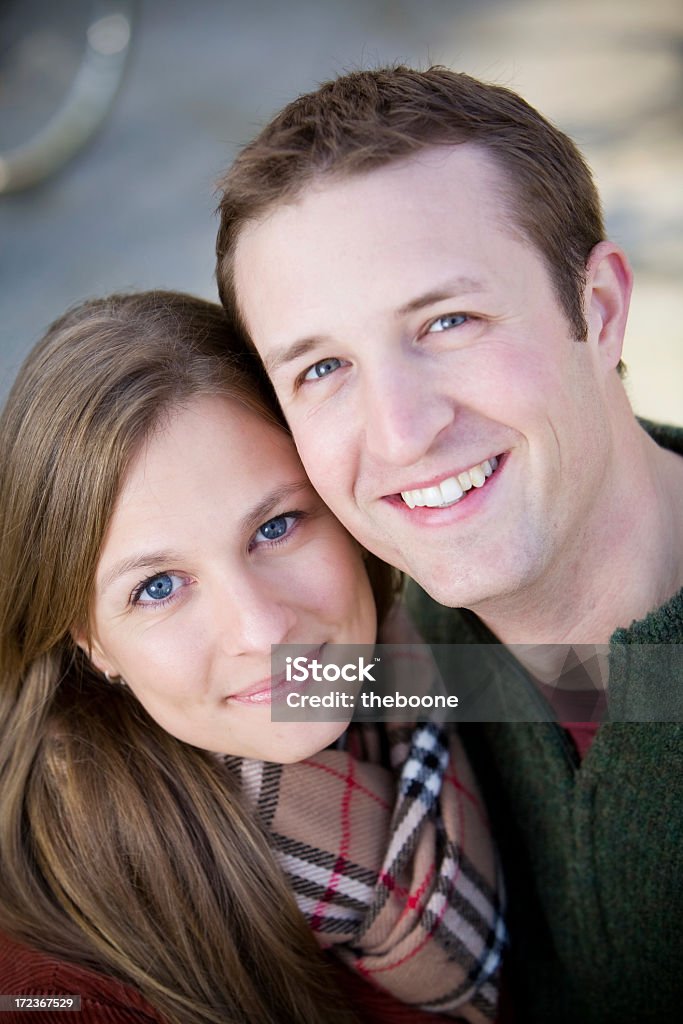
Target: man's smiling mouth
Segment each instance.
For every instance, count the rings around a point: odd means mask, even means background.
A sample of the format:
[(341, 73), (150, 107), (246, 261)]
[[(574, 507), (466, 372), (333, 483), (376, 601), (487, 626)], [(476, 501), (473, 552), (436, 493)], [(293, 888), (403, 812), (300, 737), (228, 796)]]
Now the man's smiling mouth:
[(435, 485), (423, 488), (404, 491), (400, 492), (404, 503), (411, 509), (416, 507), (445, 508), (455, 504), (462, 500), (470, 490), (483, 487), (486, 481), (495, 471), (499, 464), (499, 459), (494, 456), (465, 470), (458, 474), (446, 478)]

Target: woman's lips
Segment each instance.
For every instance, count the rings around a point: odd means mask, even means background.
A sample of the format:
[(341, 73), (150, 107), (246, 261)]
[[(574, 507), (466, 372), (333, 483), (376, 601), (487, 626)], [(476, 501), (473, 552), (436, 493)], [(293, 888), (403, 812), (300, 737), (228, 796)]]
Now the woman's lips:
[[(251, 705), (266, 705), (285, 701), (288, 694), (295, 691), (304, 689), (312, 683), (312, 676), (304, 682), (300, 682), (286, 679), (285, 671), (280, 674), (260, 680), (248, 688), (238, 693), (229, 695), (228, 700), (237, 703)], [(324, 643), (302, 655), (309, 662), (318, 659), (326, 645)]]

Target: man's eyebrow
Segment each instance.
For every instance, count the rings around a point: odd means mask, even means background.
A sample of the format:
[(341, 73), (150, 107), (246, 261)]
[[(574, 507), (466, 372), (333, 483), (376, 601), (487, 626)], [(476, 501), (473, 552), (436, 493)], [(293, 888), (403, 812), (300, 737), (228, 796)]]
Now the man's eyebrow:
[(263, 359), (265, 369), (270, 376), (284, 365), (298, 359), (312, 351), (317, 347), (323, 344), (325, 340), (322, 336), (311, 336), (311, 337), (300, 339), (294, 342), (290, 345), (286, 345), (276, 349), (268, 356)]
[(433, 304), (449, 299), (455, 299), (461, 295), (479, 293), (485, 288), (483, 281), (465, 276), (459, 277), (449, 280), (412, 299), (396, 310), (396, 316), (400, 318)]
[(168, 567), (179, 562), (178, 554), (168, 550), (158, 550), (160, 551), (144, 552), (124, 558), (114, 564), (100, 582), (99, 589), (104, 592), (121, 577), (133, 571), (144, 569), (153, 571), (160, 566)]
[[(454, 299), (461, 294), (474, 294), (484, 290), (484, 282), (464, 275), (450, 280), (410, 300), (396, 310), (396, 316), (400, 318), (417, 311), (427, 306), (450, 298)], [(333, 339), (314, 335), (297, 340), (291, 344), (276, 348), (263, 361), (267, 372), (271, 376), (284, 365), (312, 352)]]

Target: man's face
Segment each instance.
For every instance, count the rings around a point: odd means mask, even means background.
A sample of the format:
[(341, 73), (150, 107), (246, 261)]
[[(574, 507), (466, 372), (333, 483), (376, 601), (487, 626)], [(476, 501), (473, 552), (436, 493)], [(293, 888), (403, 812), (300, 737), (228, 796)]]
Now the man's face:
[(427, 150), (403, 162), (343, 181), (325, 180), (244, 229), (236, 250), (236, 287), (241, 313), (271, 376), (306, 469), (316, 489), (354, 535), (380, 557), (406, 571), (442, 604), (471, 607), (530, 587), (554, 567), (576, 573), (583, 537), (607, 484), (606, 377), (592, 329), (587, 344), (574, 341), (540, 254), (523, 238), (510, 213), (502, 178), (487, 155), (472, 145)]

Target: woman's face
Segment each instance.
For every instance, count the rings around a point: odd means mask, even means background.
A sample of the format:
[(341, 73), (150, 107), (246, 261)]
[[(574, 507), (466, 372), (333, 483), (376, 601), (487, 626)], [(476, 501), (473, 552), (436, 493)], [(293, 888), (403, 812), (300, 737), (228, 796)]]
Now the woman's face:
[(171, 734), (203, 749), (283, 763), (301, 759), (331, 743), (344, 729), (346, 722), (270, 722), (271, 644), (302, 644), (311, 651), (326, 643), (373, 644), (376, 630), (375, 606), (360, 550), (310, 486), (289, 436), (233, 401), (219, 397), (200, 397), (178, 411), (152, 435), (130, 466), (113, 512), (96, 573), (92, 659), (100, 670), (122, 678), (154, 719)]

